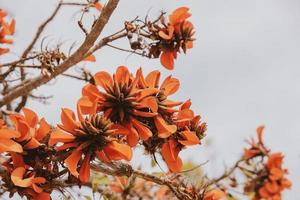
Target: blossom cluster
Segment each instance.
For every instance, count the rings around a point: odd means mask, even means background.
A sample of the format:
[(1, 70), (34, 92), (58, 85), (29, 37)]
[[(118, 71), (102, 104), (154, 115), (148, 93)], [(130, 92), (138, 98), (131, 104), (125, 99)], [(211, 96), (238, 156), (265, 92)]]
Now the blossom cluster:
[[(194, 26), (188, 19), (191, 15), (189, 8), (185, 7), (180, 7), (175, 9), (169, 16), (167, 21), (164, 14), (164, 12), (159, 19), (152, 22), (147, 20), (142, 24), (144, 25), (136, 24), (133, 22), (125, 22), (125, 28), (128, 34), (127, 36), (131, 44), (131, 49), (135, 51), (138, 50), (142, 50), (141, 54), (150, 58), (160, 58), (160, 62), (165, 68), (170, 70), (174, 69), (174, 62), (177, 57), (178, 53), (182, 52), (186, 53), (188, 49), (193, 48), (194, 35), (195, 33)], [(137, 40), (133, 42), (133, 34), (137, 34)]]
[(288, 173), (287, 169), (283, 168), (283, 154), (279, 152), (275, 153), (270, 152), (265, 146), (262, 139), (262, 135), (264, 127), (262, 126), (257, 129), (258, 142), (252, 140), (250, 149), (245, 149), (244, 156), (247, 162), (246, 166), (247, 168), (247, 176), (246, 174), (248, 180), (246, 184), (244, 189), (246, 193), (254, 192), (253, 200), (265, 199), (268, 200), (281, 200), (282, 196), (282, 191), (291, 187), (291, 182), (285, 177)]
[(142, 69), (137, 70), (135, 76), (124, 66), (120, 66), (112, 76), (108, 73), (103, 71), (96, 73), (93, 78), (95, 83), (88, 83), (82, 90), (82, 96), (78, 103), (77, 112), (85, 115), (102, 114), (104, 118), (113, 123), (112, 128), (115, 130), (118, 140), (124, 142), (127, 147), (131, 149), (139, 144), (145, 147), (145, 151), (155, 156), (155, 152), (161, 154), (164, 160), (172, 172), (180, 172), (182, 167), (182, 162), (178, 154), (180, 151), (188, 146), (200, 144), (200, 140), (204, 137), (204, 133), (206, 129), (205, 123), (202, 123), (199, 115), (195, 115), (190, 108), (192, 102), (189, 100), (184, 103), (170, 100), (169, 97), (179, 89), (179, 80), (170, 76), (165, 79), (160, 85), (160, 72), (156, 70), (151, 72), (146, 76), (143, 75)]
[(16, 191), (19, 195), (38, 200), (46, 199), (50, 199), (50, 194), (41, 188), (41, 183), (46, 187), (55, 176), (58, 171), (58, 163), (54, 162), (53, 159), (54, 154), (52, 150), (48, 148), (47, 142), (51, 128), (44, 118), (39, 119), (35, 112), (27, 108), (23, 108), (23, 114), (11, 114), (9, 117), (13, 126), (11, 127), (6, 126), (3, 121), (1, 121), (0, 134), (0, 152), (4, 155), (6, 159), (2, 165), (5, 171), (1, 174), (3, 185), (10, 193), (11, 198)]
[(60, 173), (64, 173), (66, 169), (70, 174), (69, 178), (71, 182), (85, 183), (90, 180), (90, 164), (95, 160), (105, 163), (121, 160), (131, 161), (133, 148), (139, 145), (143, 146), (146, 152), (154, 156), (160, 154), (171, 172), (180, 172), (182, 168), (182, 162), (179, 156), (179, 152), (188, 146), (200, 144), (206, 129), (206, 124), (201, 122), (199, 115), (195, 115), (191, 108), (191, 101), (182, 102), (169, 100), (169, 97), (179, 89), (179, 80), (169, 76), (160, 84), (160, 71), (152, 71), (146, 77), (140, 68), (134, 76), (125, 66), (120, 66), (112, 76), (106, 72), (102, 71), (95, 74), (92, 82), (83, 87), (82, 96), (77, 103), (77, 118), (73, 111), (64, 107), (61, 112), (61, 123), (51, 128), (44, 118), (39, 120), (35, 112), (27, 108), (23, 108), (23, 114), (12, 114), (8, 117), (14, 126), (8, 127), (2, 123), (0, 133), (0, 151), (5, 154), (7, 158), (4, 164), (5, 174), (3, 181), (13, 196), (16, 191), (21, 195), (37, 199), (47, 197), (56, 186), (52, 184)]
[(2, 47), (3, 44), (12, 44), (13, 42), (13, 40), (8, 38), (7, 37), (14, 34), (15, 30), (15, 21), (13, 18), (10, 23), (8, 22), (6, 18), (7, 14), (4, 10), (0, 8), (0, 46), (0, 55), (2, 55), (9, 52), (9, 49), (5, 47)]
[[(185, 184), (182, 178), (183, 163), (179, 155), (182, 150), (194, 145), (200, 145), (205, 135), (207, 127), (205, 122), (191, 108), (192, 104), (190, 99), (183, 101), (170, 100), (180, 87), (179, 79), (170, 76), (161, 80), (161, 74), (157, 69), (145, 75), (140, 67), (135, 73), (130, 72), (126, 66), (119, 66), (113, 74), (103, 71), (99, 71), (89, 79), (84, 79), (88, 82), (82, 89), (81, 95), (76, 104), (76, 113), (68, 108), (61, 108), (60, 123), (55, 126), (49, 125), (45, 118), (41, 118), (31, 109), (24, 107), (21, 113), (13, 113), (6, 116), (5, 121), (0, 118), (0, 154), (2, 163), (0, 168), (1, 190), (8, 192), (11, 198), (16, 194), (28, 199), (39, 200), (51, 200), (50, 194), (55, 190), (61, 190), (70, 186), (80, 186), (91, 183), (91, 169), (95, 169), (101, 165), (112, 166), (116, 164), (127, 164), (133, 157), (134, 148), (140, 147), (158, 164), (157, 156), (161, 157), (167, 166), (170, 173), (163, 174), (172, 178), (163, 179), (150, 175), (142, 180), (144, 174), (135, 177), (131, 171), (130, 177), (118, 177), (113, 175), (109, 190), (117, 194), (125, 195), (147, 199), (172, 199), (178, 196), (177, 189), (190, 197), (178, 199), (186, 199), (220, 200), (226, 198), (233, 198), (228, 189), (222, 185), (221, 180), (230, 179), (232, 188), (237, 187), (235, 176), (231, 177), (236, 168), (246, 175), (246, 183), (244, 189), (244, 194), (250, 196), (254, 200), (281, 200), (282, 191), (291, 187), (291, 183), (287, 178), (288, 171), (283, 166), (283, 155), (279, 153), (271, 153), (264, 144), (262, 139), (263, 127), (257, 129), (258, 141), (250, 140), (250, 147), (245, 149), (242, 159), (235, 165), (233, 169), (218, 178), (210, 180), (203, 178), (205, 182), (201, 187)], [(188, 20), (191, 15), (188, 7), (180, 7), (173, 11), (166, 20), (163, 14), (158, 21), (145, 23), (140, 27), (128, 22), (125, 23), (128, 38), (133, 31), (151, 40), (145, 47), (138, 47), (131, 44), (134, 50), (148, 48), (150, 57), (159, 58), (163, 66), (170, 70), (174, 68), (174, 61), (179, 53), (193, 47), (194, 25)], [(0, 8), (0, 44), (12, 44), (13, 40), (9, 38), (15, 31), (15, 20), (8, 21), (6, 17), (7, 13)], [(51, 69), (57, 67), (51, 62), (59, 62), (66, 59), (65, 55), (58, 50), (41, 54), (38, 58), (42, 66), (50, 65)], [(101, 12), (104, 7), (99, 1), (88, 1), (86, 8), (93, 7)], [(96, 57), (92, 53), (83, 60), (95, 63)], [(10, 49), (0, 46), (0, 55), (7, 53)], [(142, 34), (138, 28), (146, 28)], [(128, 195), (130, 189), (135, 192)], [(156, 183), (153, 179), (159, 179)]]

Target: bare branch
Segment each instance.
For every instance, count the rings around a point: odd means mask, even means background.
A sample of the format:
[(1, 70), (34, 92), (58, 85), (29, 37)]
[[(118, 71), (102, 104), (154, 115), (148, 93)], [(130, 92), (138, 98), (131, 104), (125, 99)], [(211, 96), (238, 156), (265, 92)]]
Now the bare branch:
[[(119, 0), (110, 0), (107, 4), (102, 10), (101, 14), (95, 23), (91, 31), (87, 36), (81, 46), (68, 58), (62, 63), (54, 69), (52, 74), (49, 76), (45, 76), (41, 75), (37, 77), (32, 79), (21, 87), (18, 88), (12, 91), (8, 94), (3, 97), (0, 101), (0, 107), (5, 105), (17, 98), (21, 96), (28, 95), (31, 91), (48, 82), (64, 72), (68, 69), (76, 64), (85, 58), (91, 47), (92, 47), (102, 31), (116, 7), (117, 7)], [(107, 38), (103, 44), (103, 45), (110, 41)]]
[(139, 170), (136, 170), (131, 167), (131, 165), (125, 163), (119, 162), (111, 162), (113, 163), (104, 164), (106, 165), (100, 163), (94, 164), (91, 165), (92, 169), (96, 171), (104, 173), (108, 175), (119, 176), (126, 176), (128, 177), (135, 176), (151, 182), (155, 183), (159, 185), (164, 185), (168, 187), (174, 194), (178, 199), (185, 200), (192, 200), (193, 198), (186, 193), (185, 188), (181, 186), (177, 183), (170, 180), (166, 178), (157, 177), (157, 176), (150, 174), (148, 174)]

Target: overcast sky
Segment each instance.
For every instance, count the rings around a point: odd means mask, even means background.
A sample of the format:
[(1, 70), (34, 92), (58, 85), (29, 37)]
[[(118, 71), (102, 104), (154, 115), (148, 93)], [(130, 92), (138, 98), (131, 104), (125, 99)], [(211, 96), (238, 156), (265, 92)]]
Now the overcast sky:
[[(224, 168), (224, 164), (231, 165), (241, 154), (242, 150), (245, 145), (244, 140), (254, 136), (256, 127), (263, 124), (266, 126), (264, 137), (267, 145), (275, 151), (282, 151), (285, 155), (285, 164), (290, 170), (290, 177), (293, 182), (292, 190), (285, 193), (284, 199), (297, 199), (300, 191), (300, 105), (300, 55), (300, 0), (180, 0), (176, 1), (168, 0), (122, 0), (102, 36), (109, 34), (121, 28), (124, 21), (132, 19), (137, 15), (143, 17), (150, 9), (150, 16), (157, 16), (160, 10), (171, 11), (179, 6), (189, 6), (193, 15), (191, 19), (197, 32), (196, 37), (195, 47), (186, 54), (178, 57), (174, 71), (168, 71), (162, 68), (158, 60), (151, 60), (105, 48), (95, 54), (97, 60), (97, 64), (88, 64), (87, 68), (94, 72), (101, 70), (114, 71), (118, 65), (126, 65), (134, 72), (139, 66), (143, 66), (145, 72), (156, 69), (162, 70), (164, 76), (171, 74), (180, 79), (181, 83), (180, 91), (172, 99), (183, 100), (191, 98), (193, 103), (193, 109), (200, 114), (208, 124), (207, 139), (213, 142), (209, 148), (197, 147), (181, 152), (185, 160), (193, 158), (194, 162), (201, 163), (208, 159), (212, 160), (206, 166), (213, 173), (221, 172)], [(0, 0), (0, 5), (16, 18), (17, 24), (17, 31), (15, 37), (15, 45), (10, 59), (16, 58), (29, 43), (32, 38), (37, 27), (52, 11), (58, 1), (54, 0)], [(60, 108), (65, 107), (75, 108), (75, 102), (80, 94), (83, 83), (66, 78), (60, 78), (51, 82), (51, 86), (42, 86), (35, 94), (55, 95), (48, 106), (35, 102), (30, 102), (29, 106), (38, 111), (39, 115), (44, 115), (51, 123), (55, 124), (59, 122)], [(79, 45), (83, 38), (83, 34), (78, 28), (76, 22), (80, 15), (76, 12), (77, 8), (65, 8), (46, 30), (49, 43), (63, 41), (65, 46), (70, 46), (75, 40)], [(125, 46), (127, 42), (118, 43)]]

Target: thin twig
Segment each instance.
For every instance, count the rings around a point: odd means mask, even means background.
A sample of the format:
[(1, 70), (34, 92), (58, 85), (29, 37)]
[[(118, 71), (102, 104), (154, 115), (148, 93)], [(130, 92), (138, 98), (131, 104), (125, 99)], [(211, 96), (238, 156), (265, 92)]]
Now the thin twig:
[(240, 163), (246, 160), (243, 159), (238, 160), (229, 170), (228, 170), (223, 173), (220, 177), (213, 179), (212, 179), (205, 184), (208, 186), (209, 186), (219, 182), (224, 179), (228, 177), (238, 168)]
[[(22, 59), (26, 58), (29, 53), (32, 49), (41, 35), (46, 26), (52, 21), (57, 14), (60, 8), (61, 8), (61, 4), (63, 1), (64, 0), (60, 0), (60, 2), (54, 11), (48, 19), (39, 26), (35, 35), (35, 36), (29, 45), (24, 51), (21, 57), (21, 59)], [(21, 100), (20, 102), (15, 109), (16, 112), (18, 112), (26, 105), (27, 99), (27, 94), (25, 95), (23, 95)], [(21, 81), (24, 81), (26, 77), (25, 68), (20, 68)], [(24, 61), (20, 63), (23, 64), (24, 62)], [(15, 67), (13, 66), (12, 66), (13, 68)]]

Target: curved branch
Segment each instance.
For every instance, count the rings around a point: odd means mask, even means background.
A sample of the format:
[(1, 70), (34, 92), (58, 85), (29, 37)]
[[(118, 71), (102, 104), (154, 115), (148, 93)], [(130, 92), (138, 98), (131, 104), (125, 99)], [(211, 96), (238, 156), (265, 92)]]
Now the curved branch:
[(131, 165), (121, 162), (111, 162), (113, 163), (101, 164), (103, 163), (92, 164), (91, 167), (93, 170), (104, 173), (104, 174), (116, 176), (125, 176), (129, 177), (133, 176), (155, 183), (159, 185), (164, 185), (168, 187), (178, 199), (183, 200), (190, 200), (194, 199), (190, 195), (186, 193), (186, 188), (182, 187), (181, 185), (166, 178), (163, 178), (155, 176), (154, 175), (143, 172), (142, 171), (133, 169)]
[[(12, 91), (3, 97), (0, 101), (0, 107), (1, 107), (9, 103), (18, 97), (26, 95), (33, 90), (46, 83), (53, 79), (64, 72), (68, 69), (84, 59), (87, 53), (94, 44), (97, 39), (101, 33), (103, 29), (109, 20), (111, 15), (117, 6), (120, 0), (109, 0), (108, 4), (103, 8), (99, 17), (96, 21), (92, 29), (85, 39), (81, 46), (68, 58), (61, 64), (55, 68), (52, 74), (48, 76), (41, 75), (33, 79), (26, 83), (22, 86)], [(106, 41), (106, 43), (108, 42), (110, 41)]]

